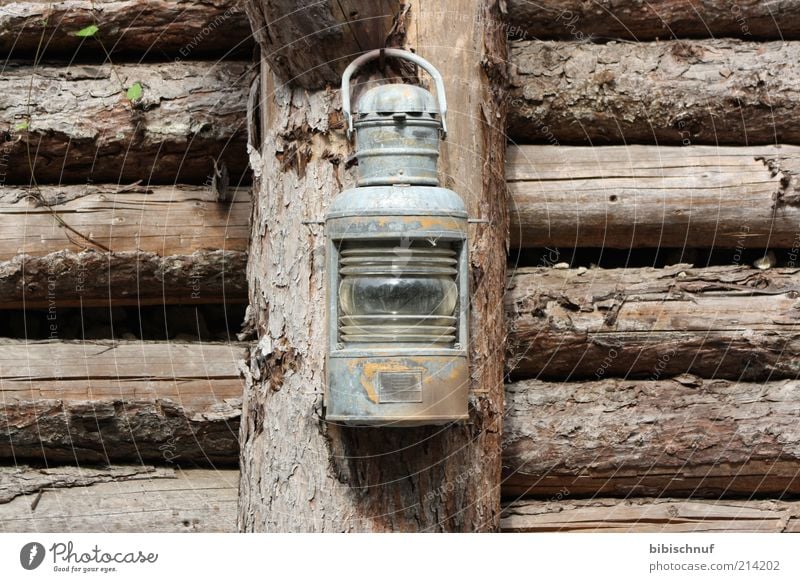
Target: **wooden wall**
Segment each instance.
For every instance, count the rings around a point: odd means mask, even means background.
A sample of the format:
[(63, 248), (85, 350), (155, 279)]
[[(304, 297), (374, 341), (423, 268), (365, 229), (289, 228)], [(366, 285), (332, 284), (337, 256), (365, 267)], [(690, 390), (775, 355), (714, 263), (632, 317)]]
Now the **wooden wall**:
[[(196, 332), (155, 341), (139, 340), (156, 332), (119, 324), (120, 313), (160, 309), (164, 326), (172, 326), (176, 308), (222, 306), (225, 314), (241, 313), (247, 300), (246, 264), (251, 206), (247, 150), (247, 109), (253, 77), (251, 28), (238, 4), (219, 0), (12, 2), (0, 3), (0, 54), (4, 63), (0, 83), (0, 311), (0, 531), (234, 531), (238, 476), (238, 436), (242, 385), (238, 368), (247, 344), (210, 341), (199, 311)], [(92, 318), (108, 312), (105, 335), (98, 337)], [(66, 325), (79, 310), (80, 328)], [(225, 326), (236, 331), (241, 321)]]
[[(508, 337), (506, 407), (502, 452), (505, 531), (795, 531), (796, 507), (785, 498), (799, 493), (798, 371), (800, 143), (800, 0), (739, 1), (735, 12), (723, 1), (654, 0), (642, 3), (509, 0), (505, 28), (510, 38), (507, 180), (512, 235), (505, 303)], [(115, 2), (1, 2), (0, 50), (7, 61), (0, 85), (3, 132), (0, 202), (0, 310), (246, 303), (245, 263), (251, 211), (247, 145), (256, 97), (250, 33), (244, 13), (229, 2)], [(0, 499), (0, 531), (59, 530), (69, 517), (74, 529), (152, 530), (231, 531), (235, 528), (236, 466), (241, 395), (239, 364), (247, 344), (151, 343), (111, 338), (97, 342), (0, 338), (0, 426), (13, 427), (0, 438), (1, 477), (9, 493)], [(98, 504), (113, 490), (127, 493), (114, 501), (136, 511), (148, 487), (168, 487), (173, 497), (157, 510), (178, 518), (160, 522), (153, 513), (109, 523), (99, 509), (77, 509), (70, 487), (90, 487)]]
[(510, 55), (508, 188), (513, 202), (510, 262), (518, 267), (507, 283), (506, 303), (509, 345), (503, 458), (506, 531), (793, 531), (791, 497), (800, 492), (797, 379), (800, 348), (798, 321), (800, 222), (796, 210), (800, 188), (797, 114), (800, 109), (800, 1), (738, 2), (659, 0), (644, 3), (510, 0)]

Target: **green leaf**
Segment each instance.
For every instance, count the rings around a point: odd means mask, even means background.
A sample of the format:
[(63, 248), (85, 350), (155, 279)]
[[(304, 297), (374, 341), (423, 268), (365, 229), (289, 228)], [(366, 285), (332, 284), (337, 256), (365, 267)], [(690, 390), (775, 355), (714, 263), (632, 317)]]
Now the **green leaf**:
[(126, 94), (128, 99), (132, 102), (136, 101), (142, 98), (143, 90), (142, 86), (140, 82), (136, 82), (128, 88)]
[(91, 37), (95, 35), (99, 30), (99, 26), (92, 24), (82, 29), (75, 33), (75, 36), (80, 37)]
[(18, 131), (24, 131), (28, 129), (29, 127), (29, 121), (27, 120), (23, 120), (15, 126), (15, 130)]

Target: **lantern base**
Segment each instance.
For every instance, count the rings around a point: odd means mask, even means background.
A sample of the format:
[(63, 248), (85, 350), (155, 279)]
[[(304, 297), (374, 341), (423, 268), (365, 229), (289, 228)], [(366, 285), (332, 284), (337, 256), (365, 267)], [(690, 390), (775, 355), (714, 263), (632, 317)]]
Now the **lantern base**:
[(407, 427), (429, 425), (439, 425), (467, 420), (468, 416), (469, 375), (466, 354), (454, 351), (454, 355), (402, 355), (359, 357), (348, 356), (345, 351), (329, 357), (327, 364), (326, 421), (359, 426)]

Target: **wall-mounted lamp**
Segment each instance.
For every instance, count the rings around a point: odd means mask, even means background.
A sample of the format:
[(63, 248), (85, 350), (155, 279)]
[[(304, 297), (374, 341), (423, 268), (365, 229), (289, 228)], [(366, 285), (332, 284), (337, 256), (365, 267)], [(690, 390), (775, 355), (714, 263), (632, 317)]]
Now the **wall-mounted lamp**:
[(358, 166), (357, 187), (338, 194), (326, 214), (328, 343), (326, 363), (326, 420), (356, 425), (412, 426), (447, 423), (467, 418), (468, 386), (468, 276), (467, 211), (459, 195), (438, 185), (437, 164), (440, 140), (446, 137), (446, 100), (441, 74), (429, 63), (411, 52), (384, 48), (384, 55), (409, 60), (428, 72), (435, 82), (437, 98), (418, 85), (390, 84), (371, 88), (360, 98), (354, 115), (350, 110), (350, 78), (358, 68), (381, 55), (380, 49), (364, 54), (349, 65), (342, 78), (342, 102), (349, 137), (355, 128)]

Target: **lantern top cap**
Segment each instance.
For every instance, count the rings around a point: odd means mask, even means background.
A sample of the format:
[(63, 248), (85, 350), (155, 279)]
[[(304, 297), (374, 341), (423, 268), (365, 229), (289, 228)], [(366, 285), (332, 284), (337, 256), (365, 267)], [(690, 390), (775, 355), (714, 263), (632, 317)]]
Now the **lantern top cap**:
[(415, 85), (399, 84), (391, 84), (370, 88), (359, 100), (357, 107), (357, 114), (361, 115), (370, 114), (419, 113), (425, 113), (433, 115), (440, 115), (440, 109), (434, 96), (426, 90)]
[[(415, 63), (427, 72), (434, 81), (438, 102), (438, 111), (441, 123), (441, 138), (445, 138), (447, 133), (446, 122), (446, 114), (447, 110), (444, 83), (440, 73), (427, 61), (421, 57), (411, 52), (398, 49), (387, 48), (372, 50), (355, 59), (345, 70), (342, 77), (342, 86), (341, 95), (343, 112), (347, 126), (348, 138), (353, 134), (353, 119), (351, 111), (350, 92), (350, 79), (357, 70), (366, 63), (384, 56), (403, 59)], [(376, 89), (387, 90), (384, 86)]]

